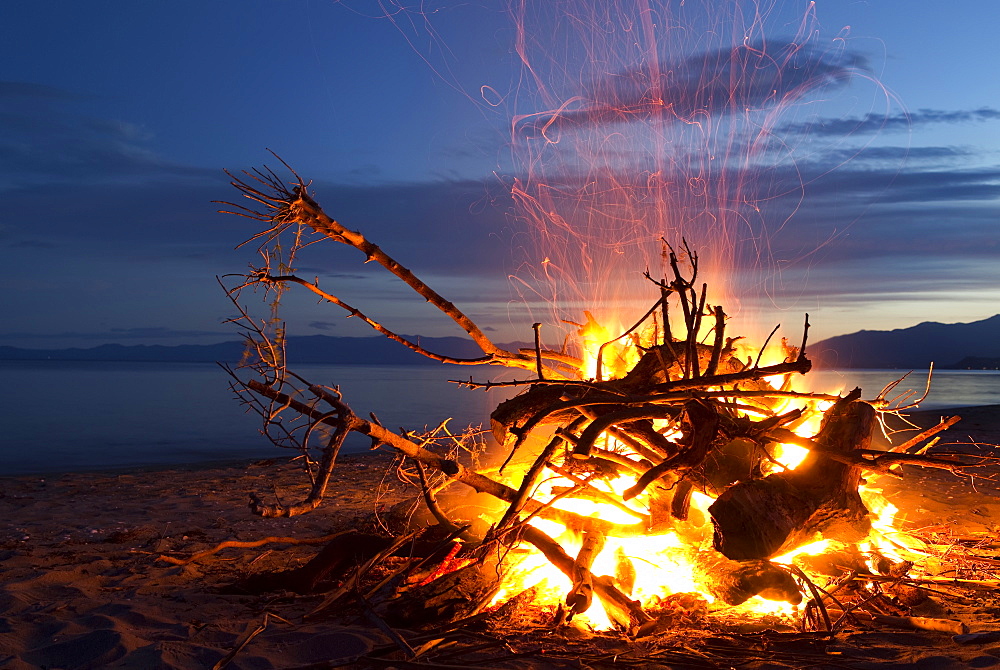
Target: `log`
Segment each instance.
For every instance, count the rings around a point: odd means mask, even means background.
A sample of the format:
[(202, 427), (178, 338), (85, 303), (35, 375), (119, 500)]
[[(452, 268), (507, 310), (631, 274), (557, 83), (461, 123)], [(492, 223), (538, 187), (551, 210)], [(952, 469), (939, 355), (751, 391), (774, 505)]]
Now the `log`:
[(709, 454), (717, 435), (719, 422), (718, 411), (714, 405), (698, 400), (692, 400), (684, 404), (681, 425), (682, 437), (679, 441), (677, 453), (647, 471), (622, 496), (623, 500), (628, 501), (641, 493), (654, 481), (668, 474), (682, 475), (695, 468), (701, 466)]
[(655, 622), (642, 608), (640, 604), (621, 591), (612, 577), (588, 575), (589, 570), (582, 570), (577, 561), (570, 557), (559, 544), (543, 532), (531, 526), (527, 526), (522, 529), (521, 539), (535, 546), (546, 558), (549, 562), (573, 580), (580, 575), (589, 579), (593, 587), (593, 591), (601, 600), (609, 616), (619, 625), (633, 635), (645, 634)]
[(599, 532), (589, 530), (584, 533), (583, 541), (577, 556), (573, 572), (573, 585), (565, 600), (569, 608), (567, 620), (571, 619), (575, 614), (586, 612), (592, 604), (594, 587), (591, 569), (594, 560), (603, 548), (605, 543), (605, 536)]
[[(858, 464), (838, 462), (818, 450), (809, 454), (797, 469), (737, 483), (725, 491), (709, 509), (714, 525), (714, 546), (722, 555), (735, 560), (759, 560), (782, 554), (811, 540), (816, 534), (826, 531), (848, 541), (863, 538), (870, 526), (868, 513), (858, 493), (862, 471)], [(869, 446), (875, 424), (875, 411), (869, 403), (859, 400), (860, 389), (856, 389), (835, 404), (827, 413), (815, 441), (822, 451), (835, 455), (846, 455)]]
[(396, 538), (353, 530), (342, 533), (328, 542), (323, 549), (302, 566), (282, 571), (254, 574), (229, 588), (232, 592), (245, 593), (260, 593), (279, 590), (287, 590), (302, 594), (321, 592), (323, 588), (344, 575), (349, 570), (386, 551), (396, 556), (439, 559), (444, 556), (448, 549), (440, 543), (445, 530), (438, 527), (431, 527), (421, 532), (420, 537), (400, 549), (392, 550), (392, 545), (397, 542)]
[(802, 596), (797, 583), (788, 570), (765, 560), (743, 561), (730, 560), (716, 552), (698, 552), (695, 563), (700, 580), (713, 596), (731, 606), (739, 605), (757, 594), (766, 599), (798, 604), (802, 601)]

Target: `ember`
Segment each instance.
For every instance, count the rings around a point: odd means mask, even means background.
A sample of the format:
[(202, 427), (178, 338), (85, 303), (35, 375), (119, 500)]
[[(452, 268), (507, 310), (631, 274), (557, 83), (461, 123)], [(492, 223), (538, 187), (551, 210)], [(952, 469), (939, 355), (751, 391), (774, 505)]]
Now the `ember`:
[[(666, 245), (670, 277), (645, 276), (660, 298), (632, 327), (616, 337), (595, 337), (602, 326), (589, 314), (579, 338), (595, 343), (588, 351), (548, 350), (536, 335), (534, 347), (510, 352), (496, 345), (464, 314), (359, 233), (346, 228), (323, 212), (298, 176), (290, 188), (271, 171), (258, 171), (233, 184), (265, 209), (235, 212), (268, 223), (262, 253), (266, 263), (229, 291), (253, 354), (243, 368), (259, 375), (245, 380), (232, 370), (235, 391), (264, 417), (264, 432), (279, 446), (296, 449), (311, 483), (308, 494), (295, 504), (251, 502), (261, 516), (292, 516), (319, 506), (346, 435), (355, 431), (397, 451), (405, 461), (400, 467), (418, 488), (434, 525), (375, 541), (335, 541), (288, 582), (313, 588), (337, 566), (359, 564), (350, 578), (315, 611), (325, 610), (355, 589), (366, 570), (404, 547), (408, 560), (360, 597), (374, 616), (413, 626), (479, 616), (504, 617), (524, 607), (545, 615), (535, 622), (622, 630), (635, 638), (725, 612), (782, 615), (813, 629), (828, 630), (869, 617), (909, 617), (909, 607), (926, 598), (940, 554), (893, 529), (893, 511), (873, 487), (875, 476), (899, 476), (902, 464), (972, 473), (995, 457), (913, 449), (957, 419), (950, 419), (887, 452), (872, 448), (880, 417), (901, 410), (881, 397), (865, 402), (858, 388), (842, 396), (793, 390), (793, 381), (811, 368), (806, 354), (808, 319), (799, 345), (765, 343), (755, 356), (728, 334), (724, 308), (706, 304), (707, 286), (697, 284), (698, 256), (684, 244), (681, 253)], [(286, 368), (281, 330), (253, 320), (240, 305), (240, 292), (253, 288), (276, 289), (297, 283), (422, 355), (450, 364), (506, 366), (530, 371), (533, 377), (516, 382), (460, 381), (472, 388), (523, 387), (525, 391), (496, 407), (491, 421), (502, 462), (495, 469), (476, 468), (466, 453), (474, 438), (450, 433), (445, 424), (425, 434), (397, 433), (354, 413), (336, 388), (312, 384)], [(314, 234), (354, 247), (390, 271), (464, 329), (483, 351), (482, 358), (458, 359), (428, 351), (391, 331), (322, 288), (289, 272), (296, 249), (315, 240)], [(469, 511), (465, 493), (447, 496), (454, 485), (464, 485), (495, 500)], [(268, 244), (289, 230), (295, 237), (279, 259)], [(959, 623), (911, 619), (908, 624), (961, 627)]]

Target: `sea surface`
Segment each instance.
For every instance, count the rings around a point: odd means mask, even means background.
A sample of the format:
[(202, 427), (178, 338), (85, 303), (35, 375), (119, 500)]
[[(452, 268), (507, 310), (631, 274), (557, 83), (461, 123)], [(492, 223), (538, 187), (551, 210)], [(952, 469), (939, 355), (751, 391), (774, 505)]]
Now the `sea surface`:
[[(259, 433), (260, 417), (245, 411), (228, 387), (230, 377), (215, 364), (28, 361), (0, 361), (4, 383), (0, 387), (0, 476), (203, 463), (241, 459), (279, 457), (290, 453), (275, 448)], [(496, 369), (411, 366), (352, 366), (304, 365), (295, 371), (317, 384), (339, 385), (348, 404), (362, 417), (373, 411), (386, 427), (418, 430), (452, 416), (451, 427), (456, 430), (466, 425), (487, 423), (490, 410), (515, 391), (505, 390), (469, 390), (447, 382), (451, 379), (496, 379)], [(1000, 403), (1000, 371), (935, 371), (929, 393), (919, 409), (935, 409)], [(860, 385), (867, 400), (875, 397), (886, 385), (902, 377), (905, 371), (891, 370), (812, 371), (797, 389), (837, 393)], [(927, 371), (913, 371), (889, 398), (913, 388), (917, 398), (924, 393)], [(355, 435), (344, 451), (365, 451), (369, 441)], [(504, 380), (523, 375), (520, 371), (500, 372)]]

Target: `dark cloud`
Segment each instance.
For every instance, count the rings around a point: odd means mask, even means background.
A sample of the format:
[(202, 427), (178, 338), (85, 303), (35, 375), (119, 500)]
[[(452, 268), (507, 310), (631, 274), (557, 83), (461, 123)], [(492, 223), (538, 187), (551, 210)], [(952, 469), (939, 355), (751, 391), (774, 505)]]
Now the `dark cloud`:
[(361, 165), (358, 165), (349, 170), (347, 173), (350, 178), (365, 179), (375, 179), (381, 177), (382, 173), (382, 169), (378, 166), (374, 164), (365, 164)]
[(296, 263), (295, 272), (301, 277), (322, 276), (325, 278), (340, 280), (367, 280), (371, 278), (370, 275), (358, 273), (330, 272), (322, 267), (308, 266), (303, 266)]
[(804, 123), (793, 123), (785, 125), (775, 131), (780, 134), (800, 134), (841, 136), (878, 133), (885, 131), (907, 131), (919, 126), (937, 123), (948, 124), (993, 121), (1000, 120), (1000, 110), (988, 107), (984, 107), (974, 110), (945, 110), (923, 109), (908, 113), (886, 114), (871, 113), (862, 117), (835, 118), (824, 118)]
[(824, 52), (813, 47), (789, 42), (770, 41), (699, 53), (679, 61), (662, 61), (655, 72), (647, 65), (614, 73), (585, 87), (582, 107), (528, 119), (524, 129), (539, 129), (546, 126), (568, 127), (644, 120), (654, 116), (682, 120), (695, 120), (698, 114), (722, 115), (743, 114), (750, 109), (769, 108), (796, 100), (813, 90), (846, 84), (855, 73), (870, 70), (867, 58), (851, 51)]
[[(236, 246), (261, 230), (263, 224), (248, 219), (217, 214), (218, 209), (226, 209), (212, 200), (240, 199), (221, 171), (203, 170), (203, 178), (178, 180), (165, 175), (125, 187), (110, 180), (93, 184), (65, 184), (55, 188), (39, 184), (7, 191), (0, 214), (0, 245), (28, 247), (59, 247), (65, 253), (87, 253), (94, 258), (159, 261), (195, 259), (219, 274), (244, 271), (248, 263), (259, 263), (255, 243), (234, 251)], [(416, 273), (435, 272), (444, 276), (504, 276), (511, 255), (508, 240), (510, 196), (496, 183), (467, 181), (362, 186), (315, 182), (312, 191), (326, 211), (351, 229), (359, 230)], [(369, 280), (382, 269), (364, 263), (364, 256), (352, 248), (330, 241), (308, 247), (295, 264), (300, 274), (354, 282)], [(44, 203), (44, 219), (39, 216), (40, 203)]]
[(36, 239), (25, 239), (12, 241), (7, 246), (13, 249), (56, 249), (59, 245), (53, 243), (48, 241)]
[(20, 82), (0, 82), (0, 191), (34, 184), (93, 183), (105, 180), (131, 182), (152, 177), (175, 176), (200, 176), (204, 171), (195, 168), (172, 164), (161, 159), (151, 147), (152, 136), (140, 126), (126, 121), (89, 117), (77, 111), (73, 104), (80, 96), (47, 86)]
[(884, 169), (842, 169), (811, 182), (808, 191), (811, 197), (854, 198), (859, 202), (870, 203), (876, 200), (880, 203), (910, 203), (978, 201), (991, 201), (1000, 197), (1000, 166), (961, 170), (917, 170), (903, 171), (897, 166), (891, 166)]
[[(736, 194), (722, 191), (724, 185), (740, 184), (755, 221), (738, 230), (743, 245), (760, 250), (761, 264), (789, 269), (788, 276), (808, 268), (816, 278), (829, 269), (831, 277), (852, 262), (903, 269), (891, 259), (904, 256), (912, 272), (920, 273), (920, 263), (982, 259), (1000, 262), (996, 233), (1000, 187), (1000, 166), (949, 171), (926, 165), (935, 160), (949, 160), (964, 151), (946, 147), (873, 147), (831, 172), (829, 156), (794, 166), (778, 165), (750, 182), (721, 165), (712, 197), (732, 203)], [(253, 248), (232, 249), (260, 230), (262, 224), (238, 217), (217, 215), (212, 201), (238, 198), (220, 171), (203, 171), (203, 179), (179, 179), (164, 172), (124, 188), (113, 180), (46, 187), (34, 184), (6, 192), (0, 218), (5, 244), (21, 246), (21, 274), (45, 276), (66, 265), (67, 253), (100, 267), (106, 261), (148, 266), (147, 272), (169, 285), (169, 272), (204, 276), (205, 292), (215, 291), (213, 275), (244, 271), (248, 263), (258, 261)], [(510, 188), (496, 181), (471, 180), (361, 186), (318, 181), (312, 185), (313, 194), (326, 211), (348, 227), (361, 232), (455, 303), (486, 311), (485, 305), (498, 305), (494, 319), (503, 319), (511, 291), (504, 281), (513, 266), (512, 240), (519, 224), (512, 220)], [(409, 290), (350, 247), (327, 241), (307, 248), (298, 267), (301, 276), (321, 276), (330, 292), (346, 291), (342, 298), (377, 317), (395, 317), (414, 299)], [(65, 342), (204, 340), (226, 334), (211, 330), (211, 318), (190, 330), (149, 327), (108, 330), (81, 322), (78, 332), (47, 336)], [(351, 328), (352, 321), (315, 320), (315, 314), (301, 321), (318, 330)], [(37, 300), (52, 305), (66, 299), (64, 287), (57, 286)], [(589, 177), (564, 177), (570, 193)], [(31, 341), (31, 333), (3, 335), (4, 341)], [(905, 167), (897, 159), (907, 152), (919, 160)], [(302, 291), (302, 301), (315, 310), (315, 297)], [(668, 177), (663, 181), (684, 189), (686, 181)], [(229, 308), (222, 297), (218, 298), (218, 315)], [(132, 323), (149, 323), (149, 314), (136, 316)], [(45, 218), (39, 218), (39, 204), (44, 202)], [(19, 331), (39, 329), (25, 323)]]
[[(560, 211), (571, 212), (573, 206), (589, 211), (590, 202), (583, 200), (587, 193), (610, 193), (628, 184), (633, 205), (626, 220), (654, 220), (656, 203), (669, 202), (678, 214), (666, 224), (677, 222), (678, 235), (709, 245), (722, 241), (733, 248), (746, 267), (774, 268), (842, 263), (861, 258), (877, 265), (898, 256), (925, 260), (983, 258), (1000, 264), (1000, 240), (996, 232), (1000, 214), (1000, 165), (961, 169), (946, 168), (938, 165), (957, 154), (953, 148), (931, 146), (908, 150), (920, 160), (902, 161), (907, 150), (894, 147), (864, 149), (859, 160), (846, 160), (854, 156), (826, 154), (811, 161), (754, 167), (747, 173), (721, 164), (696, 194), (680, 173), (666, 173), (654, 187), (635, 183), (635, 175), (622, 171), (606, 177), (587, 175), (550, 185), (556, 191), (573, 195), (555, 204)], [(729, 217), (706, 230), (698, 221), (709, 221), (720, 211), (728, 211)], [(651, 203), (645, 210), (642, 201)]]
[(960, 147), (939, 147), (933, 146), (921, 147), (872, 146), (856, 149), (845, 149), (828, 152), (820, 159), (814, 162), (829, 165), (835, 165), (849, 162), (853, 163), (866, 162), (887, 162), (897, 167), (904, 164), (936, 162), (948, 162), (959, 159), (977, 156), (978, 152), (970, 148)]
[(51, 340), (119, 341), (124, 340), (169, 340), (179, 338), (210, 338), (233, 337), (233, 333), (223, 331), (188, 330), (165, 327), (139, 327), (135, 328), (113, 328), (102, 331), (80, 331), (40, 332), (36, 333), (20, 332), (0, 333), (0, 340), (34, 340), (38, 339)]
[(230, 251), (250, 227), (232, 217), (226, 218), (214, 213), (217, 208), (210, 200), (226, 193), (225, 176), (219, 171), (204, 171), (210, 176), (196, 180), (148, 179), (143, 182), (125, 185), (111, 181), (101, 181), (91, 184), (31, 185), (9, 190), (4, 195), (4, 208), (0, 209), (0, 223), (8, 244), (29, 247), (59, 246), (67, 251), (103, 255), (125, 254), (119, 259), (166, 257), (178, 258), (211, 251)]

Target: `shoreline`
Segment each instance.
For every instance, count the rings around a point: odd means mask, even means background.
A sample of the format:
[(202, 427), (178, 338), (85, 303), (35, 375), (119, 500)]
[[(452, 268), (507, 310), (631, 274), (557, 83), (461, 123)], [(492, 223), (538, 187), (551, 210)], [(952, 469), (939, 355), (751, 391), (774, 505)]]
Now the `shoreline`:
[[(12, 474), (0, 473), (0, 481), (12, 479), (54, 478), (66, 475), (104, 475), (109, 476), (177, 471), (182, 472), (251, 467), (259, 463), (279, 462), (291, 458), (284, 455), (276, 446), (269, 454), (243, 458), (226, 458), (184, 462), (113, 466), (71, 470), (40, 470)], [(1000, 404), (914, 410), (903, 415), (922, 428), (930, 427), (942, 416), (960, 415), (963, 419), (944, 434), (950, 438), (970, 439), (975, 442), (1000, 445)], [(338, 458), (338, 462), (344, 459), (367, 458), (378, 458), (389, 451), (364, 449), (342, 452)], [(893, 425), (903, 427), (902, 422)]]

